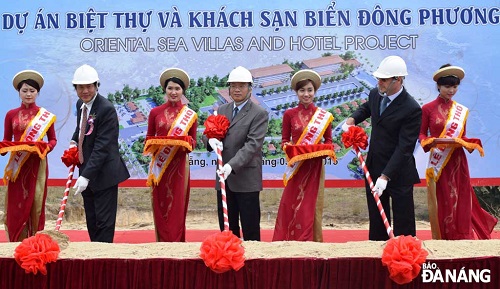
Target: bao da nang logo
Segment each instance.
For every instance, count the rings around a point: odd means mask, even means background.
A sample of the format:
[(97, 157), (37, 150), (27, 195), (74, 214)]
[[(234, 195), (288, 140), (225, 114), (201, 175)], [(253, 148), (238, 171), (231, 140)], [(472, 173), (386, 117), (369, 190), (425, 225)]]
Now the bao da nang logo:
[(421, 274), (423, 283), (490, 283), (491, 277), (490, 269), (468, 269), (464, 267), (457, 269), (446, 269), (442, 270), (434, 263), (428, 262), (422, 264), (422, 272)]

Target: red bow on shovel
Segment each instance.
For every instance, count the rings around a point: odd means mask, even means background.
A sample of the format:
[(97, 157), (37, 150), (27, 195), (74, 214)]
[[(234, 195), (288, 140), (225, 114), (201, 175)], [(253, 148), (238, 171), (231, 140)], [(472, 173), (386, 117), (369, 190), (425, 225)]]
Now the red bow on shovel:
[(374, 190), (374, 185), (367, 167), (361, 154), (360, 149), (365, 149), (368, 145), (368, 137), (365, 132), (361, 127), (354, 126), (350, 126), (347, 132), (342, 133), (342, 141), (347, 149), (352, 146), (358, 157), (359, 161), (371, 190), (372, 195), (374, 198), (386, 229), (389, 238), (382, 254), (382, 262), (384, 266), (387, 266), (390, 274), (389, 277), (395, 282), (399, 284), (405, 284), (411, 282), (419, 273), (422, 265), (425, 261), (428, 254), (426, 250), (422, 248), (422, 242), (412, 236), (402, 236), (394, 237), (393, 231), (390, 225), (378, 195)]
[[(217, 273), (223, 273), (232, 269), (237, 271), (244, 266), (244, 248), (241, 246), (242, 240), (233, 234), (229, 229), (227, 206), (227, 201), (225, 187), (225, 180), (222, 174), (218, 173), (221, 190), (224, 222), (224, 231), (210, 235), (203, 241), (200, 250), (200, 256), (204, 261), (205, 265)], [(204, 134), (209, 138), (216, 138), (219, 142), (224, 138), (230, 123), (228, 119), (223, 115), (214, 114), (209, 116), (205, 122), (205, 129)], [(218, 162), (218, 172), (222, 171), (223, 163), (221, 146), (216, 146), (215, 150)]]
[(78, 151), (77, 147), (72, 147), (64, 152), (64, 154), (61, 158), (63, 162), (69, 169), (67, 180), (63, 197), (61, 201), (60, 210), (59, 210), (55, 231), (59, 231), (60, 227), (61, 227), (66, 205), (73, 176), (75, 167), (79, 164)]
[(69, 238), (66, 234), (59, 232), (64, 214), (70, 187), (75, 166), (78, 164), (78, 152), (76, 146), (65, 151), (61, 159), (69, 167), (70, 167), (65, 189), (56, 223), (55, 230), (44, 230), (39, 232), (34, 236), (25, 239), (16, 247), (14, 255), (15, 259), (20, 266), (24, 269), (26, 273), (34, 273), (35, 275), (39, 272), (46, 276), (47, 272), (46, 263), (55, 262), (62, 248), (63, 249), (67, 246)]

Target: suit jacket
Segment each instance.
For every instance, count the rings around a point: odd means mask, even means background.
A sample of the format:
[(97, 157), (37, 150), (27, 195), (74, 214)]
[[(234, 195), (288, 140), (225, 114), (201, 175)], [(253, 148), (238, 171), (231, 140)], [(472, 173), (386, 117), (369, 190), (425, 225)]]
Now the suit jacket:
[[(267, 132), (268, 124), (268, 114), (266, 110), (258, 105), (249, 100), (241, 109), (231, 122), (225, 137), (222, 141), (223, 145), (222, 157), (224, 164), (228, 163), (232, 167), (233, 171), (227, 179), (226, 183), (233, 192), (254, 192), (262, 190), (262, 148), (264, 139)], [(232, 102), (218, 107), (218, 114), (224, 115), (231, 121), (234, 105)], [(220, 185), (217, 176), (216, 189), (220, 189)]]
[(370, 91), (369, 99), (352, 114), (356, 124), (361, 122), (370, 116), (372, 128), (370, 139), (368, 155), (366, 161), (367, 166), (374, 182), (382, 173), (390, 178), (388, 186), (395, 185), (410, 185), (420, 182), (413, 154), (418, 137), (420, 128), (422, 111), (420, 106), (404, 88), (400, 95), (396, 97), (380, 116), (380, 103), (382, 98), (376, 88)]
[[(89, 179), (89, 188), (95, 191), (105, 189), (118, 184), (123, 181), (129, 178), (130, 176), (125, 164), (120, 155), (118, 142), (119, 128), (117, 113), (112, 103), (98, 93), (95, 99), (89, 115), (94, 116), (94, 125), (92, 133), (84, 137), (83, 148), (84, 163), (79, 168), (80, 175)], [(78, 143), (80, 128), (81, 111), (82, 101), (78, 100), (76, 105), (77, 109), (77, 125), (72, 140)], [(88, 124), (85, 130), (89, 131), (90, 127)]]

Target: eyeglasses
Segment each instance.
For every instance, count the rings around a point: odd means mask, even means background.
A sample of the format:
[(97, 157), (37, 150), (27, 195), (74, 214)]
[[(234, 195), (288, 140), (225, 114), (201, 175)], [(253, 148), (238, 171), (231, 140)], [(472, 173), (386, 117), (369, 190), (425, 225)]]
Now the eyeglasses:
[(228, 86), (232, 89), (239, 89), (241, 90), (249, 86), (247, 85), (249, 84), (231, 84)]
[(391, 80), (398, 80), (399, 77), (392, 77), (390, 78), (376, 78), (378, 82), (382, 82), (383, 83), (387, 82)]

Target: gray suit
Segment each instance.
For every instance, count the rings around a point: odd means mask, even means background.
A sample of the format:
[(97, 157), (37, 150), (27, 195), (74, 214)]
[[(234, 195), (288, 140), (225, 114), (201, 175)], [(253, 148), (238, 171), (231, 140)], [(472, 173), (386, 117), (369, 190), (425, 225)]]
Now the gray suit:
[[(262, 190), (262, 147), (264, 139), (268, 126), (268, 115), (267, 111), (249, 100), (231, 122), (230, 126), (223, 141), (223, 160), (224, 164), (228, 163), (232, 167), (233, 171), (226, 181), (227, 185), (231, 188), (233, 192), (253, 192)], [(219, 107), (218, 114), (225, 115), (230, 121), (232, 118), (234, 103), (228, 103)], [(216, 184), (216, 189), (220, 189), (218, 178)]]
[[(238, 113), (232, 121), (232, 117), (234, 105), (232, 102), (219, 107), (218, 114), (226, 116), (231, 122), (230, 126), (223, 141), (223, 150), (222, 155), (224, 164), (229, 164), (232, 168), (232, 172), (226, 180), (226, 188), (230, 229), (236, 236), (240, 236), (239, 219), (241, 216), (242, 229), (245, 240), (260, 240), (260, 215), (259, 194), (262, 189), (262, 149), (264, 138), (267, 132), (268, 124), (268, 114), (266, 110), (249, 100)], [(218, 191), (218, 198), (219, 220), (221, 230), (223, 230), (223, 222), (220, 192), (220, 184), (217, 176), (216, 187)]]

